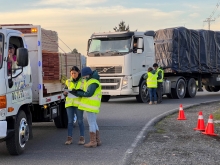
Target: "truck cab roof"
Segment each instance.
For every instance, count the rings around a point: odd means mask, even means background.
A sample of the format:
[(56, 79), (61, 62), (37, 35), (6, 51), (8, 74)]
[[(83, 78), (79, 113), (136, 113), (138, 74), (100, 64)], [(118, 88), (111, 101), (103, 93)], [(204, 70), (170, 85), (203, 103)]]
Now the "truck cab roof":
[(92, 34), (91, 38), (110, 38), (125, 37), (130, 37), (136, 35), (143, 35), (150, 36), (154, 36), (155, 32), (151, 30), (144, 32), (132, 31), (116, 32), (110, 32), (94, 33)]
[(14, 33), (23, 34), (19, 31), (10, 29), (3, 28), (5, 27), (0, 27), (0, 32), (8, 34), (6, 33)]

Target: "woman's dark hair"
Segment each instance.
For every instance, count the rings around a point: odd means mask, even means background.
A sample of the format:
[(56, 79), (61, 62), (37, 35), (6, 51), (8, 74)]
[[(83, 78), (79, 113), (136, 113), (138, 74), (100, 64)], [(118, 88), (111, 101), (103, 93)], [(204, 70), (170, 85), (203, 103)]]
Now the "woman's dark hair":
[(77, 66), (73, 66), (70, 70), (70, 72), (73, 71), (80, 72), (79, 68)]
[(155, 63), (154, 62), (153, 67), (158, 67), (158, 65), (159, 64)]
[(150, 67), (148, 68), (148, 72), (150, 72), (154, 69), (151, 67)]

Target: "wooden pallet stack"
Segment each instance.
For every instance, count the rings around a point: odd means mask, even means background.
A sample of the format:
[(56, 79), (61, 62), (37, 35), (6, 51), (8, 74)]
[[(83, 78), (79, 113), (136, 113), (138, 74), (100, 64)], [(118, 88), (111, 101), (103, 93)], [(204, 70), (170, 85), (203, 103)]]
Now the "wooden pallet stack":
[(60, 58), (59, 64), (60, 66), (60, 77), (64, 77), (63, 76), (67, 78), (71, 77), (70, 76), (70, 70), (73, 66), (77, 66), (81, 71), (81, 54), (79, 53), (69, 53), (65, 54), (61, 54), (59, 58)]
[(49, 30), (46, 30), (42, 28), (41, 30), (42, 42), (42, 50), (50, 52), (58, 52), (58, 36), (57, 32)]
[(42, 64), (44, 74), (43, 79), (46, 80), (59, 80), (60, 76), (59, 78), (59, 54), (57, 53), (42, 53), (42, 57), (43, 65)]
[(43, 80), (43, 92), (44, 96), (51, 95), (52, 93), (56, 93), (61, 91), (62, 85), (60, 81), (60, 73), (59, 75), (60, 67), (59, 62), (58, 43), (58, 37), (57, 32), (49, 30), (41, 29), (42, 43), (42, 68), (44, 73)]

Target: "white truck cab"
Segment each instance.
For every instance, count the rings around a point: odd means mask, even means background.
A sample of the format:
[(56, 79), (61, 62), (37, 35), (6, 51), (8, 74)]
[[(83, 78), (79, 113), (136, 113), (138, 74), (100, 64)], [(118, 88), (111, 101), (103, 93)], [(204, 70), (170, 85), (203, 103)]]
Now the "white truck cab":
[(126, 96), (132, 95), (136, 96), (137, 100), (141, 102), (145, 102), (148, 100), (146, 86), (146, 82), (143, 78), (143, 76), (147, 71), (148, 67), (152, 67), (155, 60), (154, 45), (154, 31), (138, 32), (126, 32), (93, 33), (89, 41), (88, 48), (87, 66), (91, 67), (93, 70), (97, 70), (100, 75), (103, 96), (102, 101), (108, 101), (110, 97), (114, 95), (117, 96), (121, 95)]
[[(62, 62), (59, 61), (58, 44), (56, 41), (56, 36), (51, 40), (52, 36), (46, 35), (49, 33), (58, 34), (52, 31), (43, 29), (38, 25), (32, 25), (28, 24), (24, 25), (16, 25), (2, 25), (0, 29), (0, 142), (6, 141), (6, 145), (8, 150), (11, 155), (18, 155), (24, 152), (27, 141), (33, 137), (32, 130), (32, 122), (49, 122), (53, 120), (57, 128), (67, 128), (67, 117), (65, 109), (65, 101), (62, 92), (62, 84), (59, 79), (59, 68), (64, 68), (66, 71), (67, 65), (62, 65)], [(58, 69), (55, 73), (58, 78), (55, 80), (51, 80), (45, 79), (45, 73), (48, 74), (47, 65), (49, 65), (54, 69)], [(9, 48), (9, 44), (15, 48), (15, 53), (14, 57), (15, 63), (10, 62), (8, 56)], [(45, 49), (51, 50), (51, 48), (58, 51), (54, 52), (45, 51)], [(44, 51), (42, 48), (44, 45)], [(50, 59), (54, 59), (51, 62)]]
[[(13, 30), (7, 29), (2, 29), (1, 27), (0, 32), (0, 140), (6, 138), (6, 135), (9, 139), (7, 147), (11, 150), (15, 149), (13, 146), (16, 140), (15, 138), (9, 138), (12, 136), (17, 136), (20, 140), (20, 145), (24, 146), (26, 141), (29, 139), (29, 124), (31, 127), (31, 118), (26, 116), (30, 115), (30, 112), (28, 112), (28, 107), (32, 100), (32, 94), (31, 90), (32, 84), (30, 63), (28, 57), (28, 50), (25, 48), (26, 46), (24, 39), (21, 32)], [(16, 63), (14, 69), (12, 66), (12, 62), (9, 62), (8, 58), (9, 44), (13, 44), (16, 50), (15, 51), (16, 59)], [(15, 126), (19, 131), (15, 132)], [(19, 120), (20, 124), (16, 125)]]

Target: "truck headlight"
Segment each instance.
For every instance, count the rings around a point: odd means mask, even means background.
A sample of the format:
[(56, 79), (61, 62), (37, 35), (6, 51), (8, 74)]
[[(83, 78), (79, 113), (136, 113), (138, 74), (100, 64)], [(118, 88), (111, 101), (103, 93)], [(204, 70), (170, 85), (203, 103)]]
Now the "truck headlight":
[(6, 115), (6, 109), (0, 109), (0, 115), (1, 117), (5, 117)]
[(128, 77), (126, 75), (124, 78), (123, 76), (122, 85), (122, 89), (127, 88), (128, 82)]

